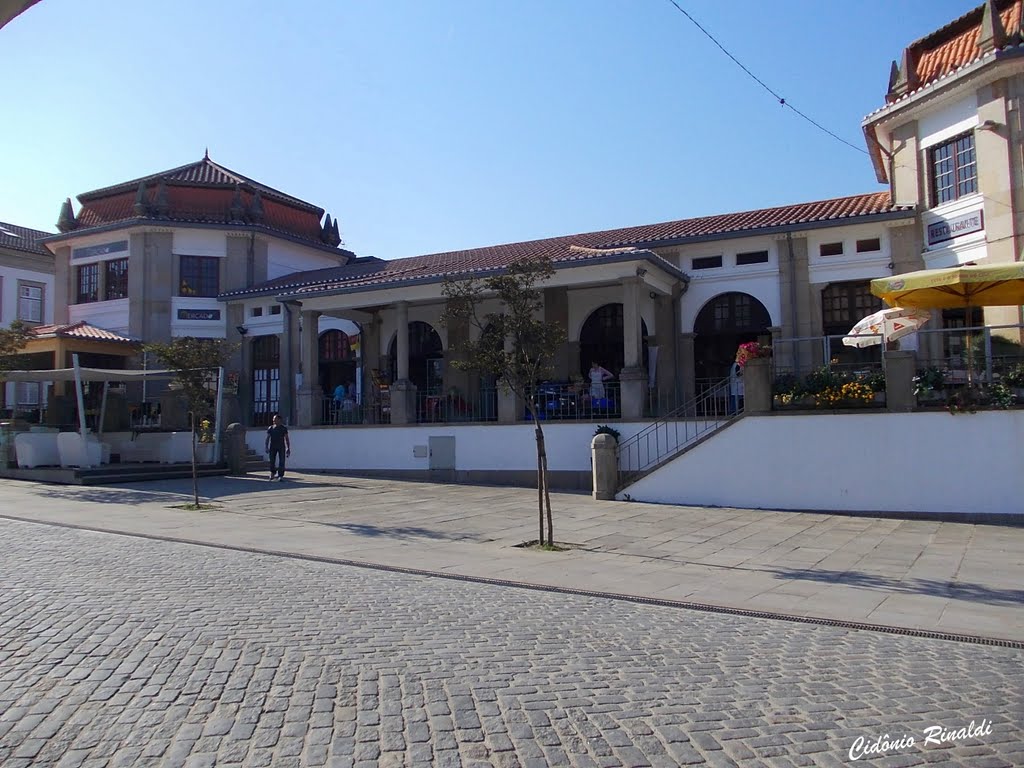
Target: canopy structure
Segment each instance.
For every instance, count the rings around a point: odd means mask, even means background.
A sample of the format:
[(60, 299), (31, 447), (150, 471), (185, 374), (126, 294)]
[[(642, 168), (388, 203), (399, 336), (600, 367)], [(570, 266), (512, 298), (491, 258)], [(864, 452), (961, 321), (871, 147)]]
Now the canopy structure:
[[(151, 379), (174, 379), (178, 372), (167, 369), (133, 370), (86, 368), (78, 366), (78, 355), (74, 353), (73, 358), (75, 366), (71, 368), (44, 370), (20, 370), (0, 372), (0, 381), (23, 382), (75, 382), (78, 408), (80, 431), (84, 439), (87, 432), (84, 403), (81, 382), (103, 382), (104, 385), (98, 432), (102, 431), (110, 382), (140, 382)], [(209, 371), (217, 371), (217, 392), (214, 439), (216, 445), (215, 453), (219, 456), (224, 374), (223, 368), (210, 368)]]
[(150, 379), (172, 379), (175, 375), (174, 371), (162, 369), (140, 370), (128, 370), (85, 368), (78, 368), (76, 373), (76, 368), (65, 368), (48, 370), (19, 370), (0, 373), (0, 380), (15, 382), (23, 382), (86, 381), (95, 382), (122, 381), (129, 382)]

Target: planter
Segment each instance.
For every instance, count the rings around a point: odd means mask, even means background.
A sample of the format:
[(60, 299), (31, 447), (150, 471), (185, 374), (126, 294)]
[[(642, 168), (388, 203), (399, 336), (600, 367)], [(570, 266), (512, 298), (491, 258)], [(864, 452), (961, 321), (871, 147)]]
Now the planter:
[(211, 464), (215, 462), (215, 453), (216, 445), (213, 443), (198, 443), (196, 446), (196, 462), (202, 464)]

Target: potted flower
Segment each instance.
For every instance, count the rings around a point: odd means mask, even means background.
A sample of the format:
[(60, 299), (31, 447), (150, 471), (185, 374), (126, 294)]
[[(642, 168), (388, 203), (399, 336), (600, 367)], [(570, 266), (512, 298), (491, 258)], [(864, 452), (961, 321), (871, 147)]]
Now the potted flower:
[(215, 445), (213, 423), (208, 419), (203, 419), (200, 423), (198, 438), (198, 443), (196, 446), (196, 455), (198, 463), (207, 464), (213, 463), (216, 459), (215, 453), (216, 443)]
[(749, 360), (756, 359), (764, 359), (772, 357), (772, 347), (755, 341), (740, 344), (737, 350), (735, 361), (741, 368), (745, 366)]

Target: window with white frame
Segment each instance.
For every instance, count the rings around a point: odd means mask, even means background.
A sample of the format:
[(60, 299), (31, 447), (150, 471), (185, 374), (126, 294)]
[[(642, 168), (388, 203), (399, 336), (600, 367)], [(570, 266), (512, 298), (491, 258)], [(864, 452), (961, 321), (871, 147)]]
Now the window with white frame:
[(19, 320), (32, 323), (43, 323), (44, 286), (40, 284), (24, 282), (19, 281), (18, 288), (18, 305), (17, 316)]
[(40, 400), (40, 384), (37, 382), (18, 382), (16, 388), (16, 397), (17, 405), (21, 408), (35, 408), (39, 406)]
[(928, 150), (932, 199), (933, 206), (956, 200), (962, 197), (978, 192), (977, 165), (973, 132), (969, 132), (933, 147)]

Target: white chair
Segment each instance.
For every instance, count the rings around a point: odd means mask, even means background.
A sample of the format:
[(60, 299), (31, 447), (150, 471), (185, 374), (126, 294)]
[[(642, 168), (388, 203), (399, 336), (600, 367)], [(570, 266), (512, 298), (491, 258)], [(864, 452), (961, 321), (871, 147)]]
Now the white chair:
[(40, 466), (58, 466), (61, 462), (58, 445), (58, 433), (19, 433), (15, 435), (15, 448), (17, 461), (19, 468), (32, 468)]

